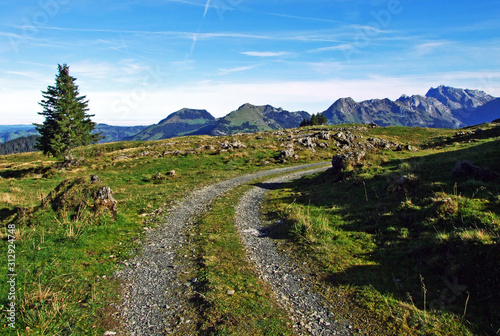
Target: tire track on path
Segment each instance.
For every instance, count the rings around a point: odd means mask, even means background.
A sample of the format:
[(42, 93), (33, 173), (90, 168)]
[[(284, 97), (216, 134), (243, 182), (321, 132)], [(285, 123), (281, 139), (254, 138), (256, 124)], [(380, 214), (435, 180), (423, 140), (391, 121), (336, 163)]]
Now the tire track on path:
[(282, 184), (302, 177), (311, 174), (324, 171), (325, 167), (312, 170), (296, 172), (267, 181), (254, 187), (243, 196), (236, 208), (235, 221), (241, 236), (249, 258), (255, 263), (257, 270), (261, 277), (270, 284), (277, 297), (278, 301), (287, 309), (296, 329), (300, 335), (350, 335), (349, 323), (344, 320), (336, 320), (328, 305), (313, 289), (307, 275), (303, 274), (295, 263), (283, 253), (279, 252), (273, 240), (267, 236), (268, 229), (261, 220), (263, 196), (272, 189), (277, 189)]
[(187, 256), (178, 255), (177, 251), (188, 241), (185, 232), (189, 225), (194, 225), (197, 217), (206, 212), (212, 201), (232, 189), (256, 179), (277, 174), (284, 174), (294, 171), (327, 165), (323, 162), (258, 172), (237, 177), (193, 191), (169, 210), (167, 215), (159, 226), (149, 232), (143, 244), (142, 250), (131, 260), (126, 262), (124, 268), (116, 273), (116, 277), (123, 282), (121, 307), (119, 308), (123, 322), (128, 333), (133, 336), (171, 334), (179, 322), (179, 318), (188, 305), (188, 299), (184, 295), (184, 285), (180, 282), (179, 277), (188, 267), (186, 263)]

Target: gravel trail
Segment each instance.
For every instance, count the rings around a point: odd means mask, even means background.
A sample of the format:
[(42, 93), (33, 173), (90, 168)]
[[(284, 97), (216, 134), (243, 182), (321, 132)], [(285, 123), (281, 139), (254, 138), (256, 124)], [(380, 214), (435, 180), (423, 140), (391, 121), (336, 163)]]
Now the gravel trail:
[(180, 317), (187, 306), (188, 299), (183, 295), (186, 284), (180, 282), (179, 277), (186, 269), (185, 256), (178, 255), (177, 251), (184, 246), (187, 240), (185, 232), (189, 225), (195, 224), (195, 219), (206, 211), (213, 200), (234, 188), (258, 178), (276, 174), (285, 174), (293, 171), (323, 166), (327, 163), (311, 164), (277, 169), (250, 174), (230, 179), (193, 192), (169, 210), (161, 225), (149, 232), (143, 244), (142, 250), (131, 260), (125, 263), (125, 267), (115, 274), (124, 284), (122, 302), (120, 311), (128, 333), (133, 336), (171, 334), (180, 323), (189, 323)]
[(271, 189), (279, 188), (280, 184), (314, 173), (324, 171), (325, 167), (316, 169), (292, 173), (265, 182), (253, 188), (243, 196), (236, 208), (236, 225), (239, 230), (249, 258), (254, 262), (261, 277), (270, 284), (277, 297), (278, 301), (288, 310), (294, 327), (300, 335), (350, 335), (349, 324), (344, 320), (336, 320), (327, 303), (317, 294), (313, 291), (308, 278), (293, 261), (283, 253), (279, 252), (271, 238), (267, 237), (268, 229), (260, 219), (262, 201), (265, 194)]

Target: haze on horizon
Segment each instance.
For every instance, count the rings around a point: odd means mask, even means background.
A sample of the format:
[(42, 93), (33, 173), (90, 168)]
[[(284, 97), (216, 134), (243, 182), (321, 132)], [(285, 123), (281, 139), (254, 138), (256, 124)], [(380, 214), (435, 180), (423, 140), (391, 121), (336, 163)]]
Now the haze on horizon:
[(339, 98), (351, 97), (358, 101), (373, 98), (397, 98), (402, 95), (424, 94), (428, 89), (442, 84), (461, 88), (480, 89), (494, 96), (500, 96), (500, 36), (500, 1), (475, 2), (468, 0), (449, 2), (426, 0), (365, 0), (357, 1), (335, 0), (142, 0), (118, 1), (20, 0), (16, 1), (0, 1), (0, 124), (27, 124), (41, 121), (39, 103), (42, 90), (53, 84), (58, 64), (68, 64), (82, 94), (88, 97), (94, 121), (115, 125), (142, 125), (153, 124), (184, 107), (206, 110), (216, 117), (224, 116), (244, 103), (259, 105), (269, 104), (292, 111), (305, 110), (311, 113), (321, 112)]

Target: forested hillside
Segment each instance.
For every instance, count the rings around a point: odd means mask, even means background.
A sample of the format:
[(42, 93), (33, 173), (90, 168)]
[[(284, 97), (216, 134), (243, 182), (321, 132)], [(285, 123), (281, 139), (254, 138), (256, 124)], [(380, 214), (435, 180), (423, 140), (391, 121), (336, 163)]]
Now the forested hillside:
[(13, 140), (8, 141), (5, 143), (0, 143), (0, 155), (19, 153), (29, 152), (36, 151), (35, 147), (38, 135), (29, 135), (31, 136), (17, 138)]

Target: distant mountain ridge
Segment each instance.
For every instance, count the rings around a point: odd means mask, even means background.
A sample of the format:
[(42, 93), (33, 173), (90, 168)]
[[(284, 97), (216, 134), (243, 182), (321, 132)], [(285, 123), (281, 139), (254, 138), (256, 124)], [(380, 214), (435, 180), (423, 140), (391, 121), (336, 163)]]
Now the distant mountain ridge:
[(482, 91), (477, 90), (459, 89), (440, 85), (438, 88), (431, 88), (425, 96), (418, 95), (408, 96), (404, 95), (395, 101), (388, 99), (375, 99), (363, 101), (358, 103), (351, 98), (342, 98), (338, 100), (323, 112), (331, 124), (348, 123), (373, 123), (383, 126), (396, 125), (441, 128), (456, 128), (491, 121), (500, 117), (499, 103), (496, 98)]
[(210, 113), (205, 110), (200, 110), (184, 108), (171, 114), (166, 118), (162, 120), (157, 124), (149, 126), (131, 138), (134, 140), (156, 140), (175, 137), (179, 136), (194, 135), (209, 134), (212, 129), (216, 126), (216, 120)]
[[(96, 133), (102, 133), (105, 138), (100, 141), (100, 143), (130, 140), (133, 136), (148, 126), (112, 126), (105, 124), (97, 124), (95, 130)], [(23, 137), (28, 137), (34, 135), (39, 135), (39, 134), (34, 125), (0, 125), (0, 143), (3, 143)]]
[[(375, 124), (382, 126), (390, 126), (394, 125), (416, 127), (445, 128), (458, 128), (492, 121), (500, 118), (500, 99), (479, 90), (461, 89), (442, 85), (428, 90), (425, 96), (417, 95), (409, 96), (403, 95), (395, 101), (388, 99), (374, 99), (357, 102), (349, 97), (339, 99), (323, 112), (330, 124), (354, 123)], [(126, 127), (98, 124), (95, 132), (102, 132), (106, 138), (101, 142), (136, 140), (154, 140), (191, 135), (229, 135), (237, 133), (248, 133), (299, 127), (300, 123), (311, 116), (308, 112), (302, 111), (292, 112), (268, 105), (254, 105), (247, 103), (223, 117), (216, 119), (206, 110), (184, 108), (176, 112), (172, 113), (155, 125)], [(33, 125), (16, 125), (14, 126), (0, 126), (0, 142), (37, 134)]]
[(21, 125), (0, 125), (0, 143), (4, 143), (21, 137), (27, 137), (33, 135), (37, 135), (38, 133), (33, 125), (25, 125), (19, 124)]
[(156, 140), (180, 136), (195, 135), (229, 135), (237, 133), (248, 133), (298, 127), (303, 119), (310, 115), (306, 112), (302, 111), (296, 112), (291, 112), (268, 105), (257, 106), (248, 103), (241, 106), (236, 110), (221, 118), (217, 119), (205, 110), (199, 110), (184, 108), (171, 114), (157, 124), (148, 127), (133, 137), (133, 140)]
[(304, 111), (292, 112), (287, 111), (280, 108), (276, 108), (270, 105), (266, 105), (258, 106), (246, 103), (224, 117), (217, 120), (217, 126), (209, 133), (212, 135), (228, 135), (236, 133), (246, 133), (264, 131), (292, 128), (298, 127), (303, 119), (309, 117), (309, 113)]

